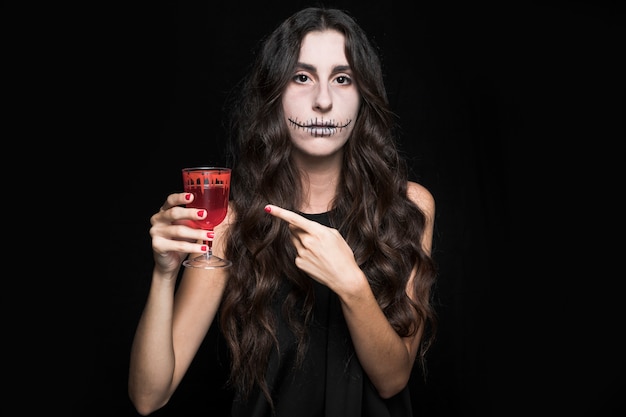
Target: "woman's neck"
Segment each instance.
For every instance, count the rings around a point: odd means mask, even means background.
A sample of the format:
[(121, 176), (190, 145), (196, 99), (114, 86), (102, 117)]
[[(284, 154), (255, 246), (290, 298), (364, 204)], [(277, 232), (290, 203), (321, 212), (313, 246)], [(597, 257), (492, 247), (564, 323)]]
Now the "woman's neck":
[(298, 163), (300, 169), (303, 195), (303, 200), (300, 205), (300, 212), (311, 214), (323, 213), (331, 210), (336, 193), (341, 171), (341, 163), (336, 161), (328, 164), (324, 164), (308, 165), (304, 167)]
[(309, 174), (309, 180), (303, 179), (303, 201), (301, 205), (300, 212), (314, 214), (327, 212), (332, 209), (332, 204), (336, 194), (338, 179), (338, 175), (321, 175)]

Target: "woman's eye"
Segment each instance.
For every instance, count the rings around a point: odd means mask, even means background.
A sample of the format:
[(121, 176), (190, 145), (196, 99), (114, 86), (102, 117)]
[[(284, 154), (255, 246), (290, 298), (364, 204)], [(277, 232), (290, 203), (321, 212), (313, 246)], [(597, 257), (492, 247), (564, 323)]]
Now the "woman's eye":
[(351, 80), (349, 77), (344, 76), (340, 76), (335, 80), (340, 84), (350, 84)]
[(309, 79), (310, 78), (306, 75), (302, 74), (296, 74), (294, 78), (295, 81), (301, 83), (306, 83)]

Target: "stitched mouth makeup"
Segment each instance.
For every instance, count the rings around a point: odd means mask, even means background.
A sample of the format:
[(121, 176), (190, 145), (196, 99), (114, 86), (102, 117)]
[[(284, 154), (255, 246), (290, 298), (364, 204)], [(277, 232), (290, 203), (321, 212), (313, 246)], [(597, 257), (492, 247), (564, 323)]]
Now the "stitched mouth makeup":
[(304, 122), (300, 122), (296, 119), (288, 118), (290, 126), (296, 129), (301, 129), (308, 132), (315, 137), (327, 137), (335, 134), (350, 125), (353, 119), (349, 119), (345, 122), (339, 122), (332, 120), (314, 119)]

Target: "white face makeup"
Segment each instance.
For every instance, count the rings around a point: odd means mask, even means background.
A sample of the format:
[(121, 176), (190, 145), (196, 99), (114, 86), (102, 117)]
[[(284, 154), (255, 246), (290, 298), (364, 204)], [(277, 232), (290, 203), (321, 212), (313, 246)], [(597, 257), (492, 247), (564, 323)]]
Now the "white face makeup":
[(303, 39), (296, 72), (284, 92), (282, 103), (293, 143), (296, 151), (309, 156), (330, 156), (341, 150), (352, 131), (360, 103), (360, 97), (344, 52), (344, 36), (336, 30), (310, 32)]

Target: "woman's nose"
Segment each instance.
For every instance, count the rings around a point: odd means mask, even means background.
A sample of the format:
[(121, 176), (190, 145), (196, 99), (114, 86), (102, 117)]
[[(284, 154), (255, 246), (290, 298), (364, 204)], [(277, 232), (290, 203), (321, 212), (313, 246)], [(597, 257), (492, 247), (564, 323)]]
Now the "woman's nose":
[(329, 111), (332, 107), (332, 99), (328, 84), (324, 83), (320, 83), (318, 86), (314, 103), (314, 108), (320, 111)]

